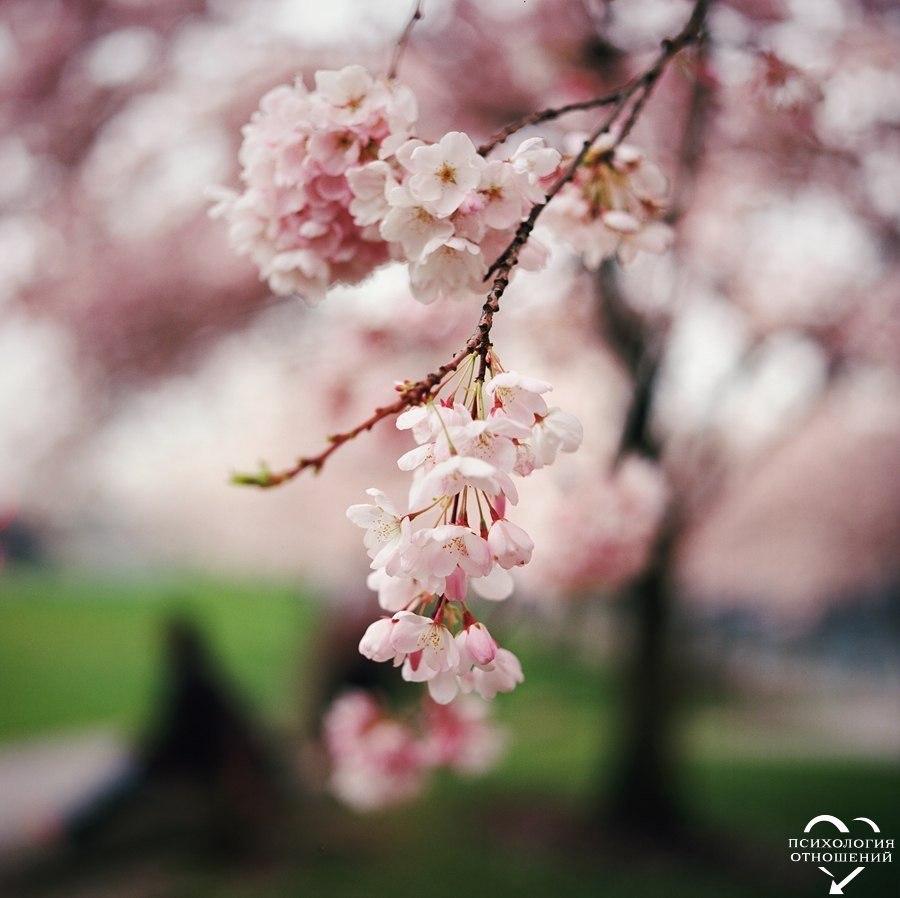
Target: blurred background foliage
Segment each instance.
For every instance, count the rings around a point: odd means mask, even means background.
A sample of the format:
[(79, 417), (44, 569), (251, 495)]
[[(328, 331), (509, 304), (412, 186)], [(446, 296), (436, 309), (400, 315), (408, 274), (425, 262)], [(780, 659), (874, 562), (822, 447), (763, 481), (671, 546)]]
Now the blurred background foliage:
[[(681, 846), (665, 849), (584, 825), (594, 805), (609, 794), (623, 701), (622, 682), (609, 661), (592, 650), (584, 634), (590, 620), (552, 630), (523, 617), (513, 621), (510, 644), (527, 669), (527, 685), (497, 703), (497, 716), (512, 739), (499, 768), (476, 780), (443, 775), (422, 799), (402, 808), (363, 816), (344, 810), (323, 796), (308, 801), (280, 825), (292, 852), (235, 860), (167, 845), (142, 853), (92, 859), (74, 869), (48, 867), (21, 894), (73, 894), (119, 895), (238, 896), (412, 894), (425, 886), (432, 895), (491, 894), (547, 895), (560, 889), (574, 895), (710, 895), (812, 895), (822, 893), (820, 877), (786, 870), (784, 845), (814, 812), (826, 811), (846, 820), (863, 813), (881, 822), (894, 819), (900, 770), (890, 759), (835, 754), (816, 731), (799, 726), (784, 702), (699, 669), (680, 713), (678, 739), (687, 758), (680, 787), (685, 790), (692, 834)], [(269, 739), (293, 746), (312, 701), (308, 687), (324, 610), (314, 599), (285, 584), (228, 582), (177, 573), (137, 580), (13, 569), (7, 572), (0, 609), (0, 718), (6, 740), (69, 733), (115, 733), (126, 744), (145, 732), (158, 704), (162, 682), (161, 625), (173, 612), (201, 624), (215, 656)], [(890, 894), (894, 880), (890, 865), (866, 869), (866, 894)]]
[[(0, 784), (0, 892), (74, 898), (429, 895), (798, 896), (825, 894), (828, 881), (814, 866), (789, 864), (787, 844), (813, 815), (868, 816), (899, 838), (900, 538), (900, 312), (898, 155), (900, 23), (895, 4), (876, 0), (720, 0), (712, 5), (707, 70), (672, 67), (633, 136), (673, 181), (678, 234), (674, 255), (590, 274), (557, 246), (547, 272), (516, 278), (494, 332), (505, 362), (554, 382), (554, 399), (585, 421), (585, 448), (542, 489), (523, 494), (523, 521), (544, 551), (514, 600), (490, 620), (524, 664), (526, 684), (493, 704), (510, 740), (503, 763), (480, 780), (443, 776), (413, 805), (364, 817), (342, 808), (323, 791), (326, 772), (314, 739), (319, 711), (344, 678), (375, 599), (363, 588), (367, 560), (342, 510), (375, 483), (400, 493), (395, 457), (409, 447), (390, 427), (344, 449), (326, 472), (278, 493), (243, 492), (227, 486), (227, 472), (320, 449), (323, 434), (357, 423), (403, 379), (433, 369), (472, 330), (472, 309), (417, 307), (392, 269), (354, 289), (338, 288), (319, 309), (271, 297), (207, 215), (206, 186), (236, 181), (240, 128), (269, 86), (354, 62), (382, 70), (412, 4), (287, 0), (6, 0), (0, 11), (0, 358)], [(428, 0), (401, 73), (419, 94), (423, 136), (461, 128), (479, 139), (536, 108), (591, 97), (622, 84), (689, 15), (691, 3), (671, 0)], [(138, 790), (134, 764), (171, 703), (171, 620), (192, 620), (209, 655), (228, 724), (263, 743), (275, 769), (242, 760), (235, 769), (273, 801), (246, 808), (244, 782), (215, 783), (206, 798)], [(679, 821), (665, 836), (609, 818), (623, 765), (636, 656), (634, 575), (653, 560), (661, 496), (678, 504), (679, 529), (664, 558), (666, 713), (653, 729), (665, 745)], [(656, 458), (608, 477), (636, 389), (652, 393), (635, 447)], [(898, 863), (868, 866), (851, 888), (859, 895), (896, 895)], [(614, 303), (642, 346), (659, 349), (653, 383), (607, 314)], [(67, 838), (87, 808), (112, 822), (87, 849)], [(555, 144), (594, 120), (576, 117), (545, 132)], [(102, 803), (135, 793), (139, 812)]]

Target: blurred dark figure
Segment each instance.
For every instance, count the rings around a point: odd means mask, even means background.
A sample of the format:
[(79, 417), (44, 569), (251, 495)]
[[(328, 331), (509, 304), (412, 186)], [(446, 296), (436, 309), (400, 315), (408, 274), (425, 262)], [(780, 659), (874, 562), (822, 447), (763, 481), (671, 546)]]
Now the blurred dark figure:
[(0, 564), (7, 562), (19, 564), (38, 565), (43, 564), (46, 560), (46, 555), (42, 538), (38, 529), (30, 525), (19, 517), (13, 517), (8, 523), (4, 523), (2, 511), (0, 513)]
[(114, 845), (117, 850), (166, 844), (231, 857), (262, 848), (284, 814), (288, 784), (285, 771), (277, 764), (254, 723), (210, 657), (198, 628), (188, 620), (172, 619), (165, 627), (165, 683), (155, 720), (138, 749), (133, 767), (71, 815), (64, 825), (64, 839), (81, 852)]

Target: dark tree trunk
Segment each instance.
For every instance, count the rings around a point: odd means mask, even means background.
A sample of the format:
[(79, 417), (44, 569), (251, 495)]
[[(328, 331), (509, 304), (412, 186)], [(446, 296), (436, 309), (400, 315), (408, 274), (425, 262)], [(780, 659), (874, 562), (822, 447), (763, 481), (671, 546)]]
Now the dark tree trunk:
[(614, 763), (611, 785), (602, 813), (606, 823), (637, 836), (663, 841), (676, 840), (684, 822), (673, 734), (674, 708), (678, 679), (671, 650), (671, 623), (673, 604), (669, 573), (673, 531), (667, 527), (660, 540), (654, 562), (633, 585), (627, 597), (630, 649), (621, 698), (619, 727), (622, 737)]
[[(614, 759), (612, 787), (596, 818), (601, 822), (642, 838), (669, 841), (675, 840), (683, 821), (672, 733), (676, 684), (670, 636), (674, 597), (670, 574), (674, 544), (678, 529), (677, 511), (673, 506), (662, 526), (650, 564), (628, 589), (625, 597), (628, 654), (620, 703), (620, 715), (617, 731), (623, 734)], [(659, 463), (662, 452), (651, 425), (652, 401), (660, 363), (661, 347), (621, 295), (616, 264), (611, 259), (600, 266), (599, 279), (599, 327), (633, 381), (633, 392), (614, 465), (634, 454)]]

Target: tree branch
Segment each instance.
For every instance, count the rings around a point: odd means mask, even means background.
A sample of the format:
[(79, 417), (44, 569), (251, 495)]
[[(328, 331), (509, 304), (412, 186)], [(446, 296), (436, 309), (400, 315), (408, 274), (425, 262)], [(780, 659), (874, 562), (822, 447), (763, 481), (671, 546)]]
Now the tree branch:
[(411, 36), (412, 31), (416, 23), (424, 17), (423, 4), (424, 0), (417, 0), (415, 7), (412, 14), (398, 40), (394, 48), (387, 76), (390, 81), (396, 78), (401, 63)]
[[(630, 306), (623, 295), (613, 260), (605, 260), (598, 273), (601, 325), (609, 343), (632, 379), (633, 390), (613, 464), (615, 469), (629, 454), (636, 453), (658, 460), (663, 449), (650, 427), (653, 399), (663, 352), (662, 341), (648, 332), (644, 321)], [(686, 194), (692, 186), (702, 154), (702, 136), (707, 122), (711, 93), (708, 85), (699, 74), (692, 89), (680, 151), (679, 178), (671, 199), (667, 222), (672, 225), (684, 214), (686, 207)], [(703, 58), (705, 47), (703, 28), (708, 2), (698, 2), (684, 31), (693, 35), (692, 41), (697, 44), (699, 59)], [(627, 125), (636, 119), (637, 103)]]
[(559, 107), (545, 109), (528, 115), (506, 126), (478, 148), (478, 153), (483, 156), (487, 156), (491, 151), (521, 129), (533, 125), (553, 120), (570, 112), (587, 110), (606, 105), (618, 103), (621, 98), (621, 92), (617, 91), (610, 94), (584, 101), (575, 102)]
[[(572, 180), (596, 141), (610, 130), (633, 99), (634, 103), (614, 142), (606, 152), (611, 152), (624, 141), (640, 114), (652, 90), (671, 59), (682, 49), (700, 39), (707, 0), (698, 0), (688, 23), (676, 37), (663, 41), (661, 51), (651, 68), (608, 98), (589, 101), (597, 105), (613, 103), (615, 107), (584, 142), (579, 152), (547, 193), (544, 201), (533, 206), (525, 220), (520, 223), (511, 242), (489, 268), (483, 280), (492, 280), (477, 326), (463, 349), (433, 372), (418, 381), (408, 381), (399, 387), (400, 397), (393, 403), (377, 408), (369, 418), (350, 430), (329, 436), (329, 446), (316, 456), (301, 457), (292, 467), (274, 473), (263, 463), (256, 474), (238, 473), (232, 476), (232, 483), (267, 488), (287, 483), (308, 468), (318, 472), (338, 448), (386, 418), (394, 416), (411, 407), (426, 403), (467, 357), (473, 353), (479, 356), (478, 379), (484, 380), (491, 346), (490, 336), (494, 318), (522, 249), (527, 242), (541, 213), (564, 186)], [(397, 45), (390, 71), (393, 77), (414, 24), (422, 16), (420, 0)], [(559, 111), (547, 110), (537, 115), (553, 112), (561, 114), (567, 107), (560, 107)]]

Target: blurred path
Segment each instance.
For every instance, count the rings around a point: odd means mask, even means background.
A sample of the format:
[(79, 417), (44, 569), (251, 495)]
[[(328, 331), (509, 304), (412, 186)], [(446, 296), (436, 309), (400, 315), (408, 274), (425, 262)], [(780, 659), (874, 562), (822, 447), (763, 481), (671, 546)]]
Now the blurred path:
[[(809, 669), (787, 671), (777, 665), (760, 665), (751, 678), (760, 690), (755, 701), (697, 712), (688, 723), (689, 745), (698, 755), (738, 758), (832, 758), (897, 760), (900, 756), (900, 717), (896, 712), (897, 690), (884, 686), (876, 691), (869, 683), (849, 685), (845, 676), (829, 680), (820, 670), (811, 678)], [(46, 842), (57, 833), (61, 819), (130, 765), (129, 743), (113, 730), (100, 728), (0, 745), (0, 855), (8, 855)], [(810, 683), (811, 679), (818, 688), (785, 690), (784, 684)]]
[(878, 696), (867, 695), (829, 699), (816, 695), (777, 702), (758, 701), (739, 707), (717, 708), (697, 713), (688, 728), (690, 751), (704, 756), (755, 759), (812, 760), (899, 761), (900, 757), (900, 717), (897, 713), (897, 694)]
[(35, 845), (53, 836), (63, 815), (83, 801), (128, 764), (129, 753), (126, 741), (114, 732), (104, 728), (0, 745), (0, 855)]

